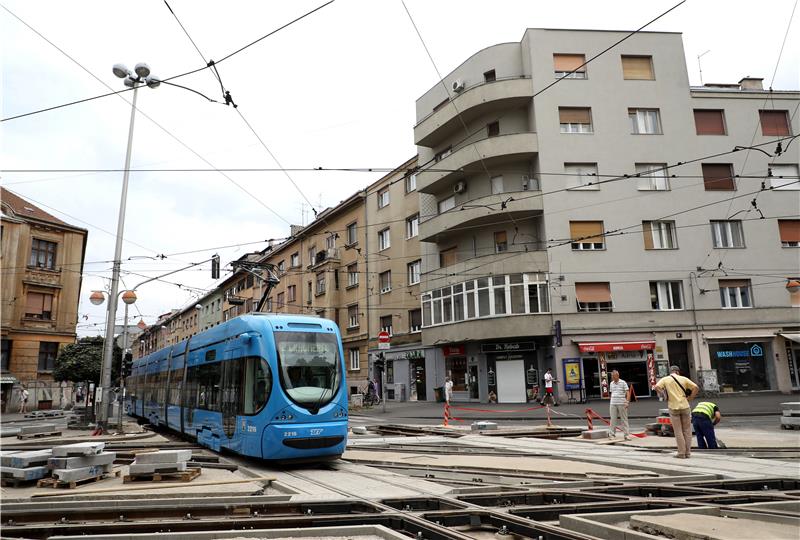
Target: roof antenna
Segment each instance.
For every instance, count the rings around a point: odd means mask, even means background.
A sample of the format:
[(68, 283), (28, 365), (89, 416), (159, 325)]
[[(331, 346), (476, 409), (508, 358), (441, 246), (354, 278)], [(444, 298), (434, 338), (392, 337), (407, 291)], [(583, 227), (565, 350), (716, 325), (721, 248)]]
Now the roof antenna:
[(701, 54), (697, 56), (698, 66), (701, 86), (705, 85), (704, 84), (703, 80), (703, 76), (701, 62), (701, 58), (708, 53), (712, 51), (711, 50), (707, 50)]

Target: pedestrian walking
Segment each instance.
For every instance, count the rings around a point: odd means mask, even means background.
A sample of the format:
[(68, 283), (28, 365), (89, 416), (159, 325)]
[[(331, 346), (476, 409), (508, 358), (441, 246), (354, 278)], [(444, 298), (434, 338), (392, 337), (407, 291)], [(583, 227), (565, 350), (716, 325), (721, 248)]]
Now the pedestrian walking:
[(557, 382), (552, 373), (552, 368), (548, 368), (544, 376), (545, 395), (540, 403), (543, 405), (548, 404), (553, 405), (557, 405), (554, 394), (553, 385), (554, 382)]
[(670, 376), (664, 377), (657, 382), (656, 389), (661, 396), (666, 395), (671, 421), (677, 445), (676, 458), (689, 458), (691, 454), (691, 421), (689, 401), (693, 400), (699, 391), (699, 387), (692, 381), (686, 377), (680, 375), (680, 370), (678, 366), (670, 366)]
[(20, 408), (19, 412), (24, 415), (27, 411), (27, 407), (29, 396), (29, 392), (23, 384), (20, 391)]
[(616, 437), (616, 430), (620, 425), (624, 435), (624, 440), (630, 440), (628, 416), (629, 398), (629, 387), (625, 380), (620, 379), (618, 370), (612, 370), (612, 380), (609, 385), (610, 395), (610, 417), (611, 421), (609, 437)]
[(454, 383), (448, 375), (445, 380), (445, 387), (444, 385), (446, 403), (449, 404), (452, 398), (453, 389)]
[(698, 448), (705, 449), (718, 449), (715, 433), (715, 426), (721, 421), (721, 414), (717, 405), (712, 402), (700, 402), (692, 411), (692, 425), (694, 428), (698, 444)]

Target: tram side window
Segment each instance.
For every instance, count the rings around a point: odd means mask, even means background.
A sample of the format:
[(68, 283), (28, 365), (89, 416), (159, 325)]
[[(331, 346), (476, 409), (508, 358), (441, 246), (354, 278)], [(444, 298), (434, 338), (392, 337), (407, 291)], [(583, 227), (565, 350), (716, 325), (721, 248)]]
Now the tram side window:
[(224, 377), (223, 378), (222, 401), (221, 405), (223, 410), (232, 413), (239, 413), (241, 408), (240, 400), (241, 392), (241, 360), (230, 360), (222, 363)]
[(162, 404), (165, 402), (166, 394), (166, 388), (168, 371), (161, 371), (158, 375), (158, 390), (157, 388), (158, 403)]
[(244, 377), (243, 414), (254, 414), (260, 410), (268, 401), (272, 386), (272, 380), (271, 373), (265, 367), (265, 362), (260, 358), (254, 356), (243, 359), (245, 367), (244, 372)]
[(196, 408), (214, 411), (220, 411), (220, 396), (222, 372), (220, 361), (215, 363), (196, 366), (190, 369), (189, 377), (194, 386), (196, 398), (194, 400)]
[(179, 369), (174, 369), (170, 372), (169, 379), (168, 404), (176, 406), (180, 404), (180, 388), (182, 380), (183, 368), (177, 368)]

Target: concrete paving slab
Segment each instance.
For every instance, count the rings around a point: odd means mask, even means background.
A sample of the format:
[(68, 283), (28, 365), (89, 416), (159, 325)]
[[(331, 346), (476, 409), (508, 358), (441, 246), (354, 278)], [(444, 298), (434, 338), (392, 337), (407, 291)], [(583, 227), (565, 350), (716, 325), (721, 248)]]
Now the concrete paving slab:
[(594, 429), (590, 430), (585, 430), (581, 432), (581, 437), (585, 439), (607, 439), (609, 436), (609, 429)]
[(10, 478), (21, 480), (34, 480), (43, 478), (49, 474), (49, 469), (45, 466), (38, 466), (22, 468), (19, 468), (0, 466), (0, 474), (3, 479)]
[(179, 450), (162, 450), (155, 452), (151, 452), (141, 453), (136, 455), (135, 463), (138, 464), (165, 463), (170, 463), (185, 462), (190, 460), (192, 456), (192, 449), (181, 449)]
[(20, 432), (20, 428), (14, 427), (2, 426), (4, 427), (0, 427), (0, 438), (9, 437), (16, 437)]
[(32, 425), (21, 426), (20, 429), (19, 435), (30, 435), (42, 433), (46, 433), (58, 431), (56, 424), (34, 424)]
[(78, 481), (98, 476), (112, 471), (113, 467), (113, 464), (107, 464), (71, 469), (52, 469), (52, 476), (62, 482), (67, 482)]
[(66, 457), (50, 458), (47, 462), (48, 467), (52, 469), (70, 469), (87, 467), (97, 465), (103, 465), (113, 463), (116, 458), (116, 452), (103, 452), (91, 456), (73, 457)]
[(52, 451), (52, 457), (74, 457), (94, 455), (102, 452), (105, 446), (105, 442), (79, 442), (81, 443), (76, 443), (58, 446), (54, 447)]
[(52, 456), (52, 450), (38, 450), (36, 451), (21, 451), (6, 455), (0, 456), (0, 466), (18, 468), (24, 468), (34, 466), (43, 466), (47, 464), (48, 459)]
[(182, 472), (187, 470), (187, 462), (161, 463), (143, 463), (133, 462), (129, 467), (129, 474), (133, 475), (144, 474), (163, 473)]
[(690, 513), (676, 513), (671, 515), (650, 515), (632, 516), (629, 523), (631, 529), (649, 534), (680, 540), (740, 540), (744, 538), (761, 538), (773, 540), (798, 540), (798, 524), (776, 523), (766, 517), (762, 519), (752, 519), (723, 517), (719, 516), (701, 515)]

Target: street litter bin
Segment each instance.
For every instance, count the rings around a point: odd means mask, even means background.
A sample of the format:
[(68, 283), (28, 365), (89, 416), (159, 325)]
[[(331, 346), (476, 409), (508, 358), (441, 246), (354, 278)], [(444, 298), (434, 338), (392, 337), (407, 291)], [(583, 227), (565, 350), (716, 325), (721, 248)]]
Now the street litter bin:
[(445, 387), (441, 386), (439, 387), (435, 387), (434, 389), (434, 393), (436, 401), (437, 402), (445, 402), (445, 395), (444, 388)]

